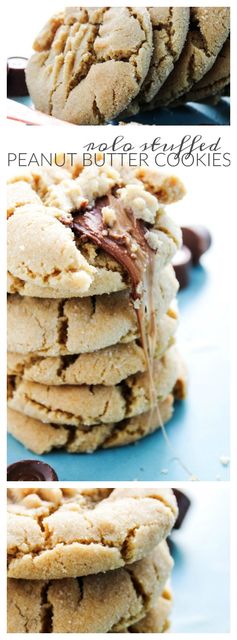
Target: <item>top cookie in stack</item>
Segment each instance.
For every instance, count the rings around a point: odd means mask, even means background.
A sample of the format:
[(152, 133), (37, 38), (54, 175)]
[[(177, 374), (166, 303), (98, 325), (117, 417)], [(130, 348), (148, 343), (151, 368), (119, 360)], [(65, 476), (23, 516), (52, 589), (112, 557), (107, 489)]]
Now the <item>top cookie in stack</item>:
[(59, 633), (160, 632), (167, 630), (171, 604), (170, 593), (166, 585), (171, 573), (173, 562), (165, 539), (174, 525), (178, 512), (175, 497), (170, 489), (160, 490), (156, 488), (89, 489), (59, 488), (53, 489), (11, 489), (8, 493), (8, 529), (7, 542), (8, 564), (8, 633)]
[(172, 303), (177, 291), (177, 283), (170, 263), (181, 242), (181, 230), (167, 214), (164, 206), (183, 198), (185, 188), (177, 178), (164, 176), (152, 170), (115, 169), (105, 165), (85, 168), (77, 161), (73, 168), (49, 168), (11, 179), (9, 186), (8, 217), (8, 262), (9, 284), (8, 316), (9, 430), (19, 441), (39, 455), (55, 447), (63, 447), (70, 451), (92, 451), (99, 447), (109, 447), (132, 442), (151, 432), (170, 418), (175, 394), (184, 397), (185, 391), (180, 358), (174, 345), (174, 337), (177, 326), (177, 312)]
[[(26, 70), (26, 79), (30, 95), (36, 108), (57, 118), (76, 124), (92, 125), (103, 124), (119, 116), (128, 116), (141, 110), (154, 109), (178, 101), (198, 100), (221, 92), (229, 83), (230, 72), (229, 57), (229, 42), (230, 20), (228, 7), (147, 7), (107, 7), (95, 8), (69, 7), (50, 18), (33, 43), (35, 52), (29, 60)], [(215, 72), (204, 81), (206, 90), (197, 84), (209, 74), (215, 64)]]

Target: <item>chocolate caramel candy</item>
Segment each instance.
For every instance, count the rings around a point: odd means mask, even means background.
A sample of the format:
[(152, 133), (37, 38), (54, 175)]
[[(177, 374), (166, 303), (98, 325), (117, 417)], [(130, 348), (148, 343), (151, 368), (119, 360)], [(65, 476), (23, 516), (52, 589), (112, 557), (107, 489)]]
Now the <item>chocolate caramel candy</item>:
[(10, 481), (57, 481), (58, 479), (57, 475), (53, 468), (49, 465), (43, 462), (36, 460), (23, 460), (10, 465), (7, 469), (7, 480)]
[(174, 269), (176, 277), (179, 283), (180, 289), (187, 287), (190, 281), (191, 270), (192, 264), (192, 256), (190, 250), (186, 246), (182, 246), (177, 252), (174, 257), (172, 262)]
[(25, 75), (25, 69), (28, 59), (24, 57), (10, 57), (7, 61), (7, 97), (22, 97), (28, 95), (28, 89), (26, 84)]
[(183, 236), (183, 243), (191, 252), (193, 265), (197, 265), (202, 255), (208, 250), (211, 245), (211, 237), (210, 233), (206, 227), (202, 225), (198, 224), (186, 226), (181, 227)]
[(179, 511), (179, 514), (174, 526), (174, 529), (178, 529), (180, 528), (187, 513), (191, 505), (191, 502), (187, 495), (181, 491), (177, 489), (173, 489), (177, 502)]

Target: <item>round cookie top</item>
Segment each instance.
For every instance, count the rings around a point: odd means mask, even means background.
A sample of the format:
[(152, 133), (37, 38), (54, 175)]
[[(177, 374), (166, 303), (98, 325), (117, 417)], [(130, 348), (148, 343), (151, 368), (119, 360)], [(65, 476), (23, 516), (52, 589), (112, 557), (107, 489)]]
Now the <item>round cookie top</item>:
[(57, 488), (53, 489), (9, 489), (8, 520), (8, 577), (31, 579), (52, 579), (83, 576), (113, 570), (141, 559), (154, 549), (160, 542), (166, 538), (174, 524), (177, 514), (177, 505), (173, 492), (168, 489), (89, 489), (85, 490)]
[(9, 292), (41, 297), (77, 297), (107, 293), (129, 288), (134, 301), (142, 297), (144, 276), (149, 262), (153, 260), (155, 274), (170, 262), (181, 242), (181, 230), (165, 213), (163, 204), (176, 201), (184, 196), (183, 184), (172, 176), (165, 176), (146, 170), (128, 173), (126, 178), (117, 170), (105, 165), (83, 168), (76, 178), (64, 169), (59, 171), (32, 173), (23, 179), (13, 178), (9, 185), (8, 216), (8, 258)]
[(165, 83), (155, 97), (150, 106), (152, 108), (159, 106), (168, 104), (178, 99), (184, 94), (190, 91), (193, 85), (199, 81), (211, 68), (215, 61), (226, 39), (228, 38), (230, 26), (230, 17), (229, 8), (225, 7), (193, 7), (190, 13), (190, 25), (186, 41), (179, 59), (176, 63), (174, 69), (167, 79)]
[(137, 94), (147, 73), (152, 53), (152, 28), (149, 12), (144, 7), (135, 7), (67, 8), (49, 20), (36, 39), (33, 46), (36, 52), (29, 60), (26, 70), (26, 79), (29, 92), (36, 108), (55, 117), (76, 124), (93, 125), (102, 124), (115, 117), (128, 106), (131, 101)]
[[(123, 631), (144, 617), (160, 596), (171, 571), (173, 563), (167, 544), (163, 540), (154, 551), (145, 558), (125, 567), (104, 573), (79, 578), (66, 578), (62, 580), (42, 581), (8, 579), (8, 633), (22, 632), (91, 633), (103, 633)], [(47, 608), (49, 613), (51, 608), (54, 616), (46, 615)]]

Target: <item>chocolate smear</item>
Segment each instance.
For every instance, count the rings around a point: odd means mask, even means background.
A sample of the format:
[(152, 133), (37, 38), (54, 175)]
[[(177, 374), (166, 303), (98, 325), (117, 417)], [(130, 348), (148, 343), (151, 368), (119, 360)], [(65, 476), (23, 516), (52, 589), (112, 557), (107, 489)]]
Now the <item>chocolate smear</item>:
[[(143, 220), (137, 219), (134, 215), (132, 211), (123, 207), (117, 198), (111, 195), (97, 199), (94, 206), (81, 213), (77, 213), (73, 215), (72, 229), (75, 235), (80, 238), (81, 243), (89, 240), (108, 254), (113, 258), (125, 269), (129, 276), (131, 283), (131, 296), (133, 300), (140, 298), (142, 293), (138, 288), (139, 283), (143, 281), (150, 253), (154, 253), (146, 241), (145, 236), (147, 229)], [(103, 223), (102, 209), (107, 206), (113, 207), (117, 215), (116, 221), (112, 228)]]

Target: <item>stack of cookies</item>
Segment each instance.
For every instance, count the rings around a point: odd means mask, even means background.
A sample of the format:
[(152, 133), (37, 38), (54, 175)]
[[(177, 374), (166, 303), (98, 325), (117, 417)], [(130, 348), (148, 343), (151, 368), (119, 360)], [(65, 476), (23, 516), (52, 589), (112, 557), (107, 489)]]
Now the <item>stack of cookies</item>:
[(169, 626), (169, 617), (171, 605), (171, 596), (167, 584), (173, 564), (165, 539), (174, 525), (177, 515), (177, 504), (172, 490), (144, 489), (90, 489), (84, 490), (64, 488), (48, 489), (20, 489), (9, 489), (8, 520), (8, 633), (95, 633), (118, 632), (165, 632)]
[(173, 303), (178, 287), (171, 261), (181, 242), (181, 230), (167, 214), (164, 206), (179, 200), (184, 194), (183, 184), (174, 176), (166, 176), (149, 169), (115, 169), (105, 165), (84, 168), (78, 159), (72, 168), (52, 167), (12, 178), (9, 184), (8, 216), (8, 375), (9, 386), (8, 397), (8, 428), (10, 433), (34, 453), (41, 454), (57, 447), (72, 452), (90, 452), (100, 447), (107, 448), (134, 442), (163, 425), (172, 415), (174, 399), (185, 397), (185, 383), (181, 359), (174, 343), (178, 320), (177, 311)]
[(30, 95), (35, 106), (38, 110), (74, 124), (99, 125), (119, 116), (126, 116), (143, 111), (192, 100), (204, 100), (222, 93), (229, 84), (230, 78), (229, 7), (173, 7), (111, 7), (93, 8), (69, 7), (51, 18), (34, 41), (35, 54), (29, 60), (26, 72), (26, 79)]

